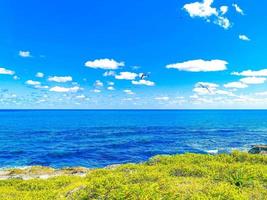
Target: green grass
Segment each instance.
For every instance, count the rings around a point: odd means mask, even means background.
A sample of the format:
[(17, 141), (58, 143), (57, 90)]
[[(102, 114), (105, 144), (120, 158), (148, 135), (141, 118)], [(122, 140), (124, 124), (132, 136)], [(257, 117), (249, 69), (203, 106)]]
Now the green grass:
[(231, 154), (223, 154), (214, 156), (197, 154), (188, 154), (169, 156), (157, 156), (144, 163), (138, 164), (127, 164), (116, 167), (117, 168), (91, 170), (86, 177), (70, 176), (61, 176), (52, 178), (45, 180), (41, 179), (23, 180), (12, 179), (0, 181), (0, 200), (11, 199), (30, 199), (34, 200), (43, 199), (79, 199), (83, 200), (88, 199), (108, 199), (106, 200), (118, 199), (122, 200), (127, 199), (135, 200), (136, 199), (146, 200), (153, 199), (160, 199), (164, 200), (173, 199), (178, 199), (211, 200), (216, 199), (220, 200), (245, 199), (255, 200), (260, 199), (267, 199), (267, 156), (261, 155), (253, 155), (239, 152), (235, 152)]

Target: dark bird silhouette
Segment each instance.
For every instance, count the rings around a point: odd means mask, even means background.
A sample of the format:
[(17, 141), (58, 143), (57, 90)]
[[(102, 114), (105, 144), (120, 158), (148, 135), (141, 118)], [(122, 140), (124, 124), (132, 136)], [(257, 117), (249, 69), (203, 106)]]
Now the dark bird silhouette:
[(145, 79), (149, 77), (149, 73), (140, 73), (139, 75), (140, 79)]
[(206, 89), (209, 93), (212, 93), (207, 85), (206, 85), (199, 83), (198, 86), (199, 87)]

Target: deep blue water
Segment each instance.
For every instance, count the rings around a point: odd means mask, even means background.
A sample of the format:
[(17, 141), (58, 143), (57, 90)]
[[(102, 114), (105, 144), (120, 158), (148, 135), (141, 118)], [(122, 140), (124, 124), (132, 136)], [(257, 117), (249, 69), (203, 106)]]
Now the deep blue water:
[(99, 110), (95, 111), (91, 110), (75, 111), (62, 110), (32, 111), (28, 110), (20, 111), (13, 110), (6, 111), (0, 110), (0, 167), (26, 166), (33, 165), (40, 165), (56, 167), (71, 166), (101, 167), (115, 163), (138, 162), (146, 160), (152, 156), (159, 154), (174, 154), (187, 152), (204, 153), (210, 150), (219, 150), (219, 152), (228, 152), (234, 149), (248, 149), (252, 144), (267, 143), (267, 111), (261, 110), (175, 110), (125, 110), (121, 111), (115, 110)]

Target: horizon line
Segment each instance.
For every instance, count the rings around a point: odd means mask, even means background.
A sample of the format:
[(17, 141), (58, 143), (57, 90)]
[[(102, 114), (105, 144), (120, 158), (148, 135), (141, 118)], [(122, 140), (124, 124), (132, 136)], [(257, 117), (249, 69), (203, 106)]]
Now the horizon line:
[(188, 108), (174, 109), (154, 108), (135, 109), (131, 108), (119, 108), (115, 109), (109, 108), (103, 108), (95, 109), (91, 108), (87, 109), (80, 108), (82, 109), (76, 108), (32, 108), (7, 108), (1, 109), (0, 107), (0, 111), (54, 111), (52, 110), (57, 111), (206, 111), (204, 110), (214, 111), (222, 110), (228, 111), (226, 110), (233, 111), (240, 111), (244, 110), (259, 111), (267, 111), (267, 108), (223, 108), (199, 108), (193, 109), (195, 108), (186, 109)]

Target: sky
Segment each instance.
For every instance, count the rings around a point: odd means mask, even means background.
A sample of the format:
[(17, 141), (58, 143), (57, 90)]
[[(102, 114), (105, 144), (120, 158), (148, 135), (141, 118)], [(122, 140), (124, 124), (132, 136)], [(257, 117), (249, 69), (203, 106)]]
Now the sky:
[(267, 17), (266, 12), (267, 2), (258, 0), (251, 1), (237, 0), (144, 0), (140, 1), (132, 0), (97, 0), (60, 0), (56, 1), (26, 0), (22, 1), (8, 0), (2, 0), (0, 4), (0, 109), (229, 109), (267, 109), (267, 62), (266, 58), (267, 46)]

